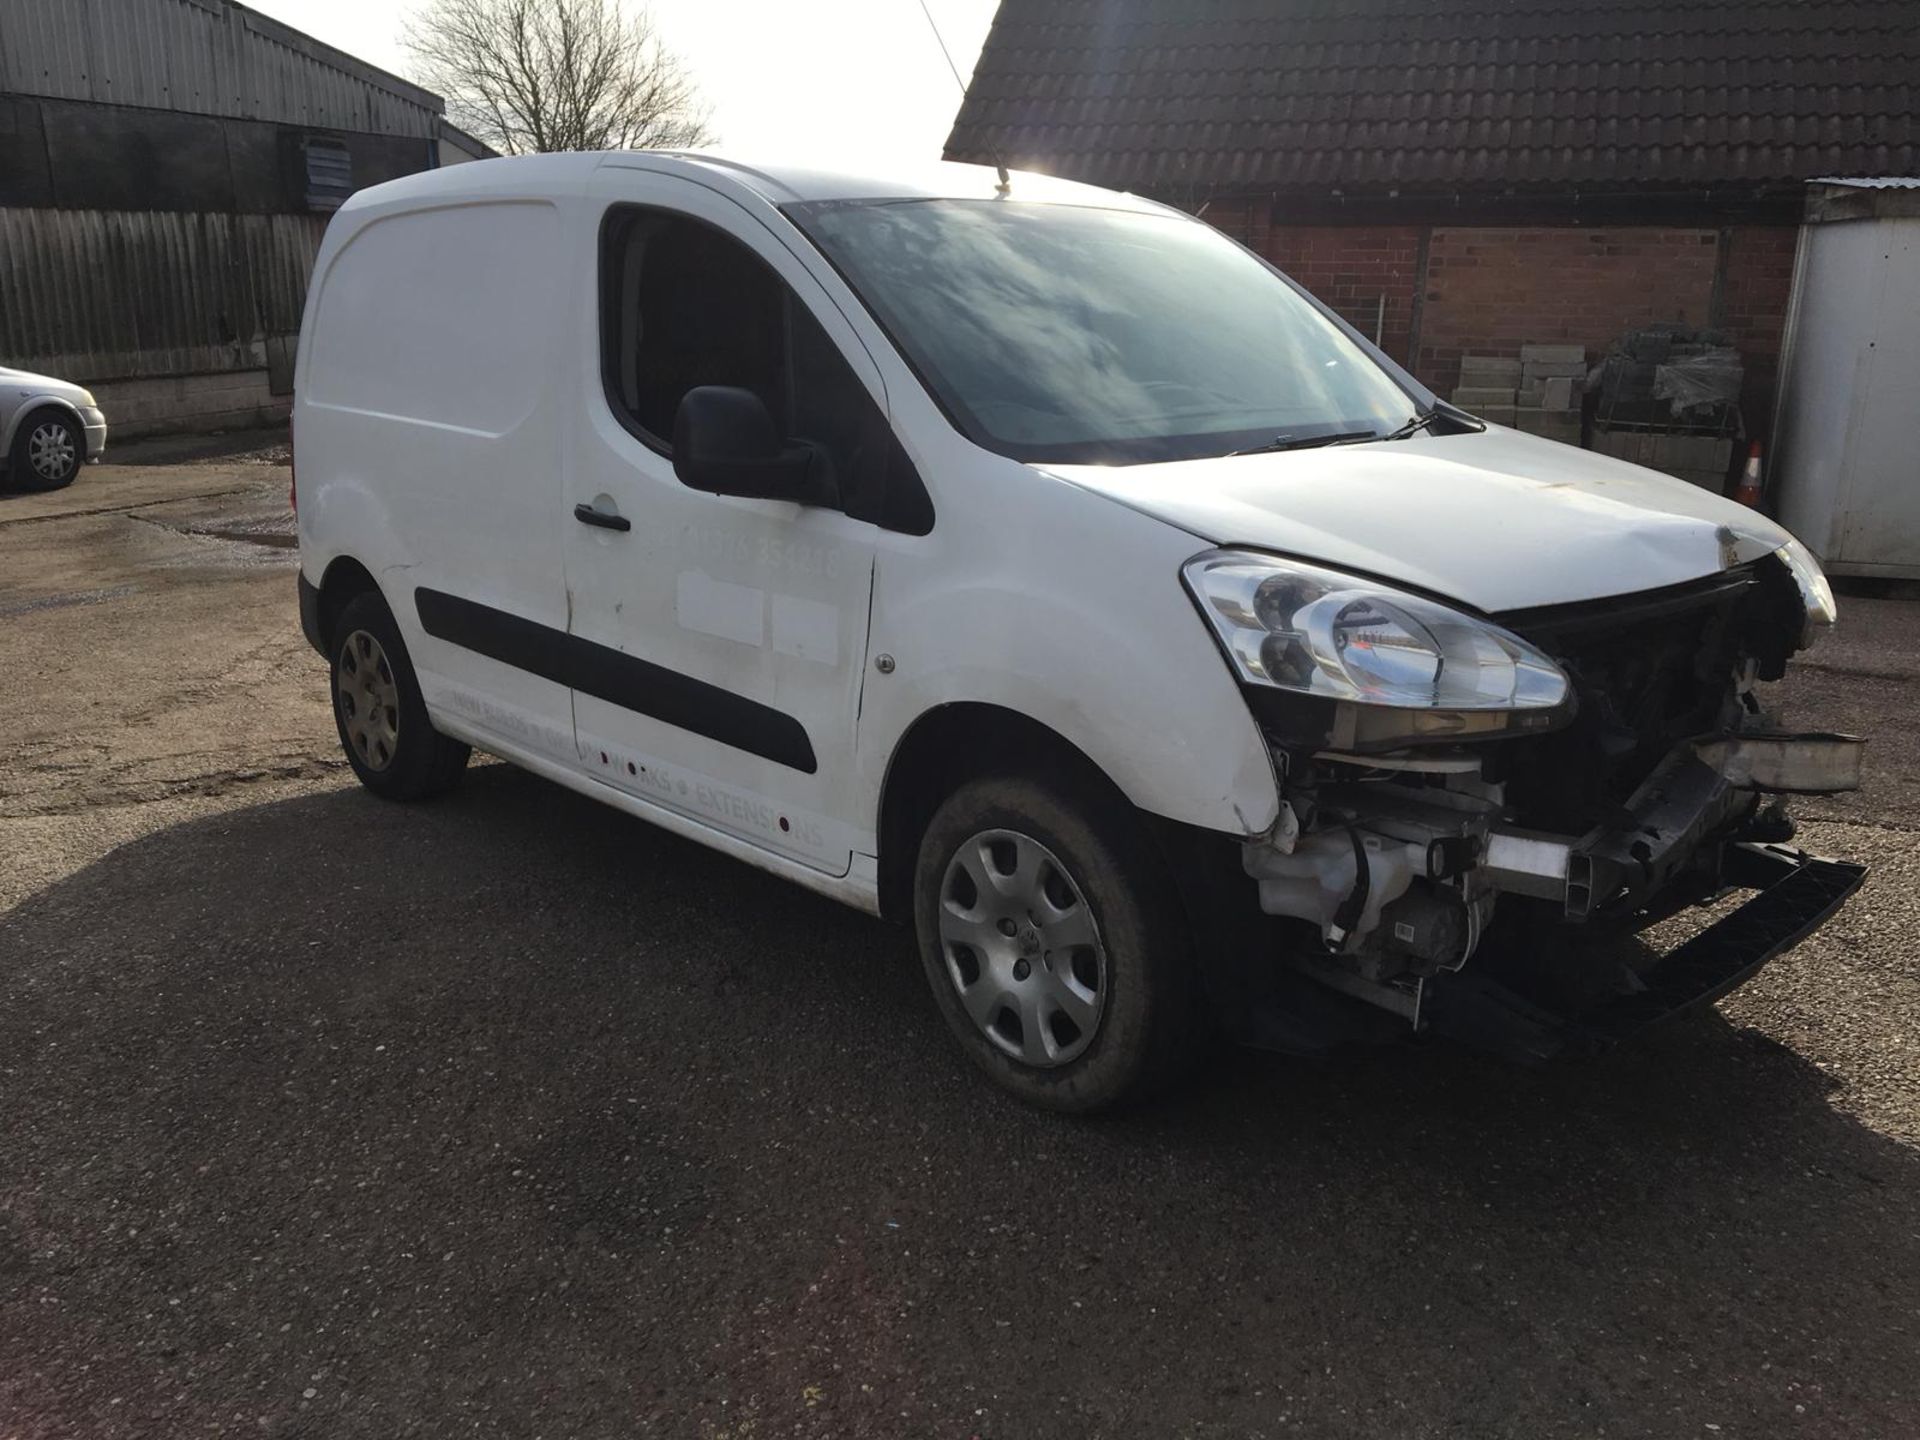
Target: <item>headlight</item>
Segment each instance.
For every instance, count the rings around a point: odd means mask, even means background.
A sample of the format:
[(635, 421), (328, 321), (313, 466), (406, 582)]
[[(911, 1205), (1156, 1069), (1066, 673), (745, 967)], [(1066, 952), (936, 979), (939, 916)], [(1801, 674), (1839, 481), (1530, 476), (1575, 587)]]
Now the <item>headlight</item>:
[(1808, 649), (1837, 622), (1837, 605), (1829, 581), (1809, 549), (1794, 539), (1776, 553), (1787, 567), (1800, 592), (1805, 609), (1805, 618), (1798, 648)]
[(1184, 567), (1184, 579), (1250, 695), (1268, 690), (1335, 703), (1324, 734), (1311, 737), (1334, 747), (1376, 749), (1410, 742), (1473, 739), (1554, 728), (1572, 714), (1572, 689), (1566, 676), (1553, 661), (1522, 639), (1481, 620), (1392, 587), (1301, 563), (1245, 552), (1221, 551), (1198, 556)]

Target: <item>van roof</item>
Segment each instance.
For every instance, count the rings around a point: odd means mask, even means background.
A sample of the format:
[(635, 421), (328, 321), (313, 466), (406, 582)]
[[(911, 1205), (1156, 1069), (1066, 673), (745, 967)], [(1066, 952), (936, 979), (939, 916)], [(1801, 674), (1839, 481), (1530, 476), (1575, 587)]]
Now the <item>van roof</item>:
[[(909, 197), (921, 198), (994, 199), (998, 177), (990, 166), (938, 161), (881, 172), (842, 171), (787, 164), (753, 164), (713, 151), (607, 151), (495, 158), (430, 170), (357, 192), (346, 208), (414, 199), (426, 201), (485, 195), (535, 196), (580, 185), (601, 168), (621, 168), (680, 174), (721, 188), (746, 191), (775, 206), (804, 201)], [(1160, 212), (1166, 207), (1145, 198), (1031, 172), (1011, 172), (1011, 198), (1028, 202), (1087, 205)]]

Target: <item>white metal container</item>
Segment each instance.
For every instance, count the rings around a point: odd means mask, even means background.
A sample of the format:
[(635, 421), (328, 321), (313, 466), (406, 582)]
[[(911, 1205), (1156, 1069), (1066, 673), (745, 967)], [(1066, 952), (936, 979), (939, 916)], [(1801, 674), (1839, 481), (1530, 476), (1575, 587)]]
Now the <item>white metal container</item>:
[(1920, 394), (1920, 178), (1821, 180), (1811, 186), (1785, 343), (1772, 474), (1778, 479), (1779, 518), (1837, 574), (1920, 578), (1920, 453), (1913, 440), (1913, 417)]

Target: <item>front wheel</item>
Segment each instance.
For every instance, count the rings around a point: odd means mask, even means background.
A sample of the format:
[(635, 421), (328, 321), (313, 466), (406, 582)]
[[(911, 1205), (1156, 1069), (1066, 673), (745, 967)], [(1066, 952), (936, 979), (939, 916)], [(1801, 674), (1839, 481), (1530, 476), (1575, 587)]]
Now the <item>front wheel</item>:
[(20, 423), (9, 460), (12, 483), (18, 488), (44, 490), (60, 489), (72, 483), (85, 460), (87, 443), (84, 430), (73, 417), (61, 411), (49, 409), (31, 413)]
[(1178, 904), (1136, 815), (1119, 798), (1023, 778), (993, 778), (967, 783), (938, 809), (922, 841), (915, 879), (916, 926), (926, 974), (940, 1008), (964, 1049), (1000, 1085), (1032, 1103), (1064, 1111), (1089, 1112), (1145, 1096), (1183, 1074), (1197, 1055), (1202, 1029), (1191, 942)]
[(368, 591), (348, 602), (333, 628), (331, 686), (337, 730), (349, 763), (363, 785), (386, 798), (402, 800), (422, 799), (453, 787), (469, 761), (470, 747), (434, 730), (398, 627), (380, 595)]

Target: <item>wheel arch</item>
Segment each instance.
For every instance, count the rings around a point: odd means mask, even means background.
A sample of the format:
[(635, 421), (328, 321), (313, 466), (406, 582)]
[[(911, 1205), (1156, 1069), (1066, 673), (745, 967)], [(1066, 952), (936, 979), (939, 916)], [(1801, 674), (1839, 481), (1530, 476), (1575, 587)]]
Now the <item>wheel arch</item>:
[(369, 569), (355, 558), (344, 555), (335, 558), (325, 568), (320, 583), (317, 615), (319, 636), (324, 643), (330, 644), (335, 623), (348, 604), (358, 595), (369, 592), (382, 594), (379, 584)]
[(1066, 774), (1077, 784), (1094, 786), (1133, 808), (1121, 788), (1090, 756), (1057, 731), (1017, 711), (987, 702), (958, 701), (939, 704), (920, 715), (901, 737), (890, 758), (882, 788), (878, 827), (879, 903), (882, 916), (894, 921), (912, 920), (912, 883), (920, 838), (941, 803), (964, 782), (985, 774), (1022, 774), (1044, 778)]
[(1139, 806), (1090, 754), (1050, 727), (1018, 711), (989, 702), (955, 701), (929, 708), (916, 719), (897, 744), (887, 768), (879, 810), (878, 898), (881, 916), (893, 922), (912, 924), (914, 879), (920, 839), (941, 803), (967, 780), (986, 773), (1065, 778), (1077, 787), (1102, 792), (1139, 819), (1148, 845), (1172, 882), (1193, 940), (1203, 987), (1224, 1030), (1247, 1038), (1254, 1009), (1271, 1010), (1273, 989), (1286, 988), (1286, 998), (1263, 1033), (1279, 1047), (1314, 1052), (1324, 1048), (1320, 1027), (1339, 1025), (1322, 1013), (1326, 1005), (1311, 994), (1302, 1000), (1272, 962), (1293, 940), (1286, 924), (1261, 912), (1257, 887), (1240, 864), (1243, 837), (1167, 818)]
[(76, 406), (56, 396), (44, 395), (26, 401), (17, 407), (5, 434), (0, 436), (0, 459), (10, 461), (13, 446), (22, 430), (32, 418), (47, 411), (57, 411), (74, 424), (80, 431), (83, 463), (85, 458), (85, 422)]

